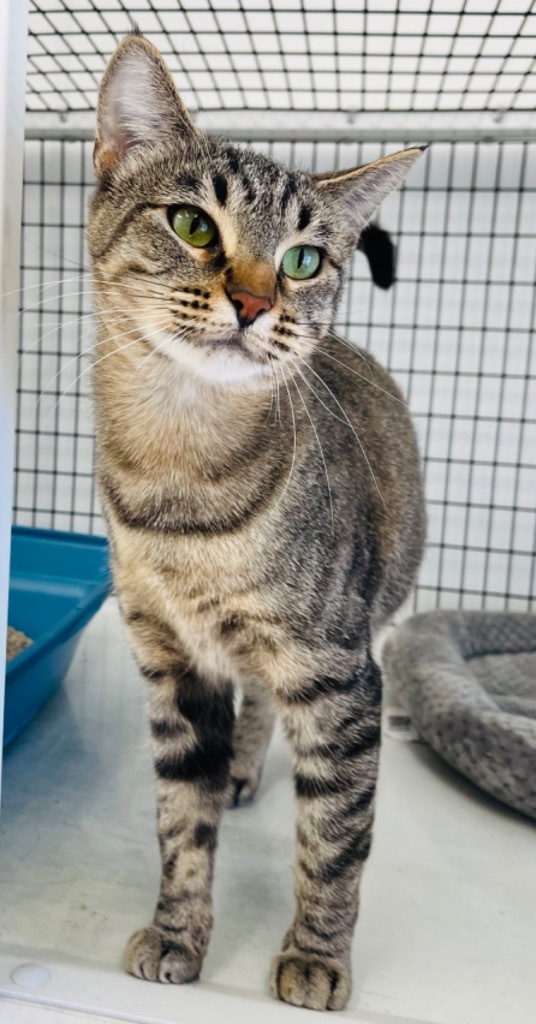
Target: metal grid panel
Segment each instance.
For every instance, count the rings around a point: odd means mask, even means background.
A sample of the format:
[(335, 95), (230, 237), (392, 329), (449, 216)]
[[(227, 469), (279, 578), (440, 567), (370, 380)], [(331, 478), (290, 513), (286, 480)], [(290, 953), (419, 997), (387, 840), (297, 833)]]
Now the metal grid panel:
[[(457, 144), (435, 145), (412, 175), (409, 186), (386, 202), (381, 223), (395, 235), (399, 249), (398, 285), (386, 294), (371, 286), (365, 257), (356, 253), (340, 312), (340, 332), (349, 340), (367, 347), (392, 370), (409, 399), (424, 453), (429, 515), (429, 544), (417, 594), (417, 607), (445, 606), (530, 608), (536, 582), (535, 530), (536, 466), (536, 354), (530, 344), (535, 318), (536, 236), (536, 144)], [(15, 511), (17, 522), (60, 528), (103, 531), (92, 476), (92, 427), (88, 398), (88, 358), (92, 341), (89, 280), (78, 273), (86, 263), (83, 229), (87, 195), (92, 186), (91, 144), (83, 142), (31, 142), (27, 143), (24, 224), (21, 336)], [(359, 164), (378, 155), (378, 145), (267, 142), (259, 148), (291, 164), (321, 169)]]
[(118, 40), (136, 24), (164, 53), (189, 108), (211, 110), (462, 111), (534, 111), (536, 104), (536, 0), (181, 0), (31, 0), (27, 107), (33, 111), (85, 111), (94, 109), (99, 77)]
[(104, 532), (96, 500), (93, 467), (93, 427), (87, 387), (90, 365), (90, 355), (94, 336), (88, 275), (80, 272), (87, 263), (84, 228), (88, 195), (94, 186), (89, 144), (26, 143), (22, 241), (20, 349), (16, 442), (15, 517), (19, 523), (90, 532)]

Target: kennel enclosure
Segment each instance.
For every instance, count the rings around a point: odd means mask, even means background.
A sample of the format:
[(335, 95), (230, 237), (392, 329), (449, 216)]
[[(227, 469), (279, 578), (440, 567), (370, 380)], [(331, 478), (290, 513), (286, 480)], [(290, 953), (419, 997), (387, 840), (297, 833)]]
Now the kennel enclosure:
[[(8, 27), (2, 34), (4, 102), (13, 111), (0, 127), (0, 157), (4, 175), (2, 251), (18, 253), (17, 184), (24, 144), (19, 319), (15, 320), (16, 265), (3, 257), (1, 410), (0, 569), (7, 572), (8, 528), (12, 492), (14, 521), (19, 525), (100, 534), (104, 529), (94, 482), (89, 374), (93, 336), (85, 229), (87, 200), (93, 188), (92, 141), (98, 81), (118, 40), (135, 25), (160, 48), (198, 125), (300, 167), (321, 170), (352, 167), (410, 143), (432, 143), (402, 192), (386, 201), (378, 218), (397, 248), (397, 283), (387, 292), (374, 287), (363, 253), (354, 254), (336, 326), (344, 338), (369, 350), (391, 370), (409, 401), (423, 453), (429, 520), (427, 552), (411, 607), (533, 610), (536, 579), (536, 358), (534, 345), (536, 250), (536, 4), (533, 0), (130, 0), (32, 0), (27, 4), (12, 0), (0, 12)], [(103, 970), (99, 957), (116, 967), (120, 936), (142, 921), (141, 876), (151, 872), (155, 850), (138, 839), (150, 811), (148, 766), (143, 756), (132, 777), (144, 812), (135, 810), (127, 781), (133, 751), (143, 751), (142, 706), (134, 668), (120, 636), (117, 609), (111, 601), (91, 628), (65, 696), (6, 760), (5, 822), (11, 884), (23, 909), (30, 893), (44, 922), (48, 896), (31, 885), (33, 827), (40, 826), (44, 881), (55, 893), (66, 876), (70, 886), (33, 947), (4, 876), (0, 994), (28, 996), (9, 979), (22, 947), (46, 950), (52, 979), (47, 983), (51, 1002), (136, 1020), (177, 1019), (168, 993), (131, 989), (131, 980)], [(434, 773), (432, 764), (387, 741), (385, 793), (380, 797), (377, 868), (371, 865), (370, 902), (358, 943), (367, 979), (353, 1019), (366, 1022), (400, 1018), (450, 1024), (466, 1015), (471, 1024), (527, 1024), (533, 1011), (521, 975), (530, 976), (528, 911), (520, 892), (530, 887), (530, 842), (523, 823), (505, 819)], [(246, 959), (257, 995), (264, 977), (257, 958), (287, 923), (270, 887), (281, 869), (269, 837), (272, 816), (290, 817), (291, 799), (279, 769), (285, 762), (277, 747), (263, 809), (254, 809), (250, 825), (225, 824), (219, 902), (231, 915), (232, 861), (261, 881), (259, 927), (253, 910), (239, 909), (252, 937)], [(198, 995), (181, 995), (194, 1022), (215, 1016), (224, 994), (230, 1020), (273, 1020), (274, 1007), (243, 992), (236, 930), (221, 924), (207, 987)], [(517, 878), (504, 883), (504, 904), (484, 907), (466, 880), (478, 872), (474, 848), (491, 851), (481, 870), (490, 889), (517, 862)], [(495, 926), (505, 965), (480, 998), (475, 980), (491, 953)], [(33, 751), (38, 778), (35, 799), (23, 769), (23, 754)], [(10, 417), (16, 420), (13, 492), (9, 459)], [(290, 872), (292, 846), (277, 826), (286, 872)], [(462, 892), (464, 933), (448, 907)], [(35, 823), (26, 822), (16, 806), (29, 799)], [(420, 896), (397, 890), (397, 871)], [(110, 788), (106, 799), (94, 793), (91, 777)], [(263, 845), (270, 847), (266, 878), (259, 867)], [(299, 1020), (299, 1012), (278, 1006), (277, 1017)], [(50, 765), (49, 744), (58, 754), (63, 776)], [(116, 865), (126, 849), (133, 865), (122, 873)], [(508, 990), (508, 970), (517, 980), (518, 1004)], [(27, 68), (23, 140), (22, 95), (26, 48)], [(60, 809), (41, 806), (56, 791)], [(133, 907), (123, 911), (119, 894), (126, 893)], [(68, 958), (79, 947), (83, 967)], [(449, 945), (459, 930), (459, 956)], [(71, 726), (80, 747), (68, 745)], [(501, 930), (501, 910), (512, 922)], [(87, 850), (76, 849), (75, 829)]]

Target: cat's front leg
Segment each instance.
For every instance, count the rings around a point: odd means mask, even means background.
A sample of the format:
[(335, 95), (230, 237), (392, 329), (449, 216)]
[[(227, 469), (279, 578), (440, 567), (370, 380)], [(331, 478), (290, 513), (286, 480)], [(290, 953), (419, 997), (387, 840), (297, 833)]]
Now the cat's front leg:
[(273, 995), (292, 1004), (320, 1010), (340, 1010), (346, 1005), (351, 991), (351, 943), (358, 910), (359, 888), (364, 864), (370, 849), (380, 741), (381, 701), (381, 679), (379, 670), (368, 651), (363, 653), (349, 678), (319, 678), (285, 695), (279, 693), (283, 718), (293, 750), (295, 787), (298, 807), (295, 890), (296, 902), (295, 919), (286, 936), (281, 954), (273, 961), (271, 980)]
[(221, 815), (224, 808), (232, 743), (234, 715), (232, 686), (214, 687), (185, 665), (175, 640), (168, 628), (140, 610), (127, 615), (133, 647), (148, 687), (149, 720), (156, 778), (158, 835), (162, 862), (160, 892), (152, 924), (134, 934), (127, 945), (123, 964), (130, 973), (147, 980), (176, 983), (191, 981), (198, 977), (208, 945), (212, 927), (212, 886), (214, 858)]

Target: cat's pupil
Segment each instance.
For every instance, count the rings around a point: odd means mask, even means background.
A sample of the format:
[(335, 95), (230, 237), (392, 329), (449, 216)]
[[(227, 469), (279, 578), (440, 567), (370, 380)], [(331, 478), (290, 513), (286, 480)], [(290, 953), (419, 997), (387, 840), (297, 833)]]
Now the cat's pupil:
[(201, 218), (197, 212), (194, 216), (191, 222), (189, 234), (192, 236), (195, 234), (199, 227)]
[(301, 269), (305, 256), (305, 250), (302, 246), (299, 251), (298, 259), (297, 264), (298, 269)]

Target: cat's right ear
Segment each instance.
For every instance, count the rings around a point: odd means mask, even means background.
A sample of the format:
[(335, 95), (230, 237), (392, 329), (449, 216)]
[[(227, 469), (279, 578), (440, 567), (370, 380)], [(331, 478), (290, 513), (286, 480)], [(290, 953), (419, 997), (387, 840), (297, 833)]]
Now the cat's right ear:
[(103, 179), (113, 174), (127, 153), (137, 147), (151, 148), (174, 136), (199, 136), (177, 91), (170, 73), (157, 49), (140, 34), (131, 34), (122, 41), (109, 62), (100, 85), (97, 113), (97, 127), (94, 151), (94, 164), (97, 177)]

